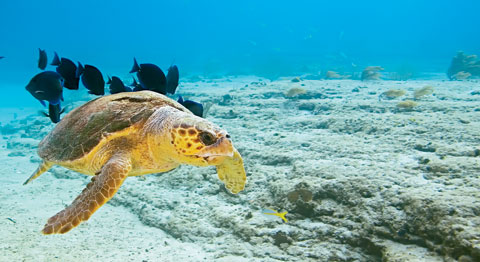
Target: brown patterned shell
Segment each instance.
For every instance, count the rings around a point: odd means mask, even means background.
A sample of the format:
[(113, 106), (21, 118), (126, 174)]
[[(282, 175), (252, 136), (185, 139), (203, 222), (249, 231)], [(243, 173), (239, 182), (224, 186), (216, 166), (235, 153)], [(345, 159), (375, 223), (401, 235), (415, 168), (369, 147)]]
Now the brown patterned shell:
[(101, 97), (94, 100), (90, 101), (68, 113), (44, 139), (40, 143), (38, 149), (38, 153), (40, 157), (46, 160), (54, 162), (69, 161), (81, 158), (89, 152), (104, 139), (107, 139), (105, 135), (117, 132), (138, 123), (141, 125), (151, 116), (156, 109), (166, 106), (170, 106), (186, 112), (191, 112), (175, 101), (163, 95), (150, 91), (142, 91), (140, 92), (134, 92), (122, 93)]

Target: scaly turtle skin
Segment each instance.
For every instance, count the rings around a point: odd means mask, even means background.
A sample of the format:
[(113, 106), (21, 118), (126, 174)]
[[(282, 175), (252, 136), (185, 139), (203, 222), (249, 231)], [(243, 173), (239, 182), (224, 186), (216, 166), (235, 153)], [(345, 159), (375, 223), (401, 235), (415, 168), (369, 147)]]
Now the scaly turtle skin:
[(241, 156), (233, 146), (227, 132), (206, 120), (194, 115), (181, 105), (165, 96), (151, 91), (121, 93), (95, 99), (71, 111), (57, 125), (39, 144), (38, 153), (43, 161), (34, 173), (25, 183), (32, 181), (54, 165), (59, 165), (84, 174), (94, 176), (87, 186), (71, 205), (50, 218), (42, 231), (44, 234), (65, 233), (87, 220), (100, 207), (113, 197), (127, 176), (135, 176), (169, 171), (183, 164), (199, 166), (216, 165), (219, 179), (224, 182), (227, 189), (235, 194), (243, 190), (246, 182), (246, 176)]

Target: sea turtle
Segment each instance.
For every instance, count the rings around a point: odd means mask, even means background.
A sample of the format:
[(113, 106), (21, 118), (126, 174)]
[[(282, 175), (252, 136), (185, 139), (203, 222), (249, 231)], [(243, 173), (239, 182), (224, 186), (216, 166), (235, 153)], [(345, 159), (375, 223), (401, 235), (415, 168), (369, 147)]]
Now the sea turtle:
[(224, 182), (227, 189), (234, 194), (243, 190), (246, 182), (246, 176), (241, 156), (232, 144), (229, 134), (207, 120), (194, 115), (177, 102), (163, 95), (150, 91), (141, 91), (116, 94), (97, 98), (73, 110), (62, 119), (56, 126), (38, 145), (38, 154), (43, 160), (35, 172), (24, 184), (27, 184), (55, 165), (59, 165), (84, 174), (93, 176), (90, 183), (70, 205), (49, 219), (42, 231), (44, 234), (65, 233), (87, 220), (99, 208), (113, 197), (127, 176), (136, 176), (169, 171), (183, 164), (199, 166), (216, 166), (219, 179)]

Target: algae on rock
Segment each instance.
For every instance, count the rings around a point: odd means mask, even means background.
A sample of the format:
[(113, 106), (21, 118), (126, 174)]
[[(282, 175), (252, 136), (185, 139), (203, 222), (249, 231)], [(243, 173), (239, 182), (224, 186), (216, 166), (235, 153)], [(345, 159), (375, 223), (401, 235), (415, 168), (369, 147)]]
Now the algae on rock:
[(422, 87), (424, 88), (416, 89), (414, 92), (414, 99), (420, 99), (422, 97), (433, 94), (434, 89), (433, 88), (432, 86), (428, 85), (426, 86)]

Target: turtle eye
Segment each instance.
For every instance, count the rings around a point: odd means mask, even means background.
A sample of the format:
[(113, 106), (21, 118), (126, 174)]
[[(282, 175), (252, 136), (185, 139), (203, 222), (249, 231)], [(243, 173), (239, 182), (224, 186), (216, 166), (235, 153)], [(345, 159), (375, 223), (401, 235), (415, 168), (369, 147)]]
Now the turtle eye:
[(204, 145), (208, 146), (214, 144), (216, 141), (216, 139), (211, 133), (207, 132), (202, 132), (199, 134), (199, 138)]

